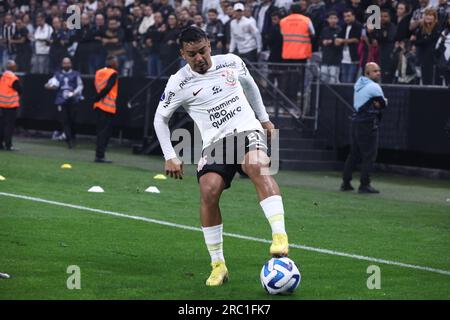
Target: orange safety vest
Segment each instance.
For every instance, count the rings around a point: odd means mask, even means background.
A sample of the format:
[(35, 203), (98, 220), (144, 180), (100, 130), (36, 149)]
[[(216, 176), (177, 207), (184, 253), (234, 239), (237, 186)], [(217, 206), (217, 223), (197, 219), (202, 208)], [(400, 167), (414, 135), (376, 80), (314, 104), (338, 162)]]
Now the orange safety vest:
[(300, 14), (292, 14), (280, 20), (280, 29), (283, 37), (282, 58), (285, 59), (307, 59), (312, 57), (312, 46), (308, 28), (310, 20), (308, 17)]
[(9, 71), (5, 71), (0, 79), (0, 108), (17, 108), (20, 106), (19, 99), (19, 95), (17, 91), (12, 87), (13, 84), (18, 78), (13, 72)]
[[(105, 97), (103, 97), (99, 102), (94, 103), (93, 109), (99, 108), (104, 111), (114, 114), (116, 113), (116, 100), (118, 92), (118, 81), (116, 80), (115, 84)], [(95, 86), (97, 93), (98, 93), (106, 87), (108, 81), (112, 74), (117, 74), (117, 71), (111, 68), (106, 67), (96, 71), (95, 78)]]

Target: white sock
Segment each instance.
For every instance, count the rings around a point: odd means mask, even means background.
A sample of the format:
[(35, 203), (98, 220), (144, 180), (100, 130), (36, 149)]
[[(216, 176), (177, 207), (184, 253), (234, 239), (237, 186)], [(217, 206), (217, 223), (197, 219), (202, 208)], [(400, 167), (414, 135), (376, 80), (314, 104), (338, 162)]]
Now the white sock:
[(206, 245), (208, 250), (211, 257), (211, 261), (212, 263), (220, 261), (225, 261), (223, 253), (223, 224), (210, 227), (201, 227), (204, 235)]
[(269, 222), (272, 230), (272, 234), (286, 234), (285, 228), (284, 215), (284, 210), (283, 206), (282, 197), (278, 195), (274, 195), (267, 198), (261, 201), (260, 204), (263, 210), (265, 215)]

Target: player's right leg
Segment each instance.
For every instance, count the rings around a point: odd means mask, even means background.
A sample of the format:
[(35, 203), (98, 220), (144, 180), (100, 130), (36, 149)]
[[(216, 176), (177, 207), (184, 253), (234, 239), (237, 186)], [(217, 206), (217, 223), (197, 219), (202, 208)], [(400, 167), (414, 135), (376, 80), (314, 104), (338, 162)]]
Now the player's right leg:
[(225, 183), (221, 175), (215, 172), (208, 172), (199, 177), (200, 193), (200, 216), (205, 242), (211, 257), (212, 272), (206, 282), (206, 286), (219, 286), (228, 280), (228, 272), (223, 253), (223, 227), (221, 214), (219, 206), (220, 197), (225, 187)]

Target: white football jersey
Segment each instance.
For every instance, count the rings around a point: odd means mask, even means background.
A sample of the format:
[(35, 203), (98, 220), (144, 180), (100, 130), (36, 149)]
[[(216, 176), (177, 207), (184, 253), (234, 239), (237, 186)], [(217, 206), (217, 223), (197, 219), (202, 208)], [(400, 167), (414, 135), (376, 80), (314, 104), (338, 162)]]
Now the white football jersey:
[(201, 134), (204, 148), (229, 134), (252, 130), (264, 131), (246, 97), (239, 81), (240, 77), (251, 77), (242, 59), (233, 54), (211, 56), (213, 66), (204, 74), (200, 74), (192, 70), (188, 64), (179, 70), (176, 74), (171, 76), (162, 95), (156, 112), (165, 118), (169, 118), (178, 107), (182, 106), (195, 122)]

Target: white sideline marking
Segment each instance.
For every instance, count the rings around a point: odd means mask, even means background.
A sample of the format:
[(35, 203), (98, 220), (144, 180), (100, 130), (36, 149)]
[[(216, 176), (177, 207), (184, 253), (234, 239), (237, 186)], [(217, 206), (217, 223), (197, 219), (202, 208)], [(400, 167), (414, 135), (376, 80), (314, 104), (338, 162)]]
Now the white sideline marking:
[[(152, 223), (166, 226), (195, 231), (203, 231), (198, 227), (194, 227), (155, 219), (138, 216), (129, 215), (111, 211), (92, 208), (82, 206), (59, 202), (28, 196), (2, 192), (0, 192), (0, 196), (3, 196), (22, 199), (37, 202), (49, 204), (92, 212), (109, 215)], [(355, 259), (367, 261), (413, 269), (432, 272), (450, 276), (450, 271), (423, 266), (408, 264), (400, 262), (353, 254), (340, 252), (332, 250), (319, 248), (296, 244), (288, 244), (292, 248), (296, 248), (316, 252)], [(252, 241), (264, 243), (271, 243), (271, 241), (269, 240), (232, 233), (223, 232), (225, 236)]]

